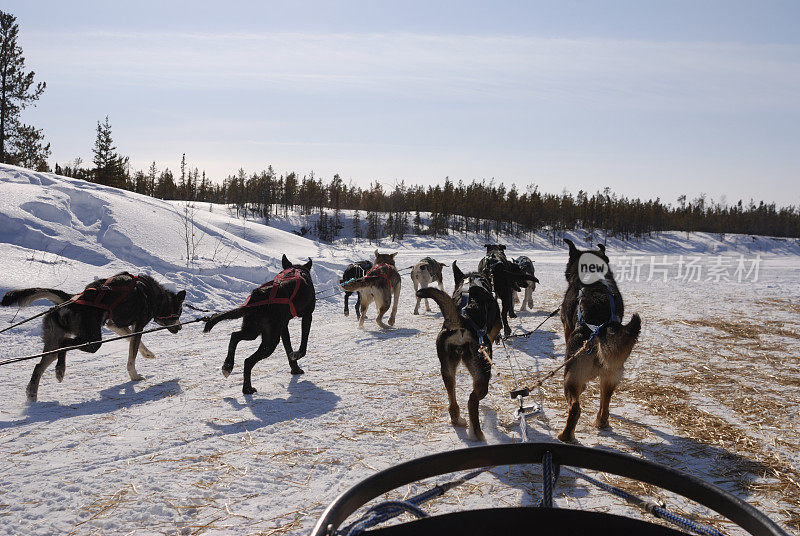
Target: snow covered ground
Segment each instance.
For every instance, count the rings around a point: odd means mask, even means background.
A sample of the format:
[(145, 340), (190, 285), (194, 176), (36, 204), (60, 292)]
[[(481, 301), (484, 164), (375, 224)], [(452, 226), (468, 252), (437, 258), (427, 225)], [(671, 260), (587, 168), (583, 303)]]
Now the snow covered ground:
[[(0, 368), (0, 450), (0, 534), (305, 534), (334, 496), (375, 471), (421, 455), (474, 445), (463, 430), (450, 426), (433, 342), (442, 324), (438, 311), (413, 316), (412, 281), (405, 275), (396, 328), (383, 332), (371, 319), (359, 331), (355, 317), (343, 317), (341, 294), (318, 301), (302, 377), (291, 376), (282, 349), (253, 369), (254, 396), (241, 395), (241, 363), (258, 343), (241, 343), (233, 375), (223, 379), (220, 369), (234, 322), (224, 322), (207, 335), (195, 324), (174, 335), (160, 331), (143, 339), (158, 358), (137, 361), (144, 381), (128, 382), (125, 342), (108, 343), (95, 355), (71, 352), (63, 384), (49, 370), (43, 378), (37, 404), (27, 405), (23, 396), (33, 361)], [(640, 312), (645, 328), (631, 358), (625, 382), (612, 401), (612, 430), (600, 432), (590, 426), (598, 401), (595, 385), (584, 394), (584, 412), (576, 432), (580, 444), (629, 452), (695, 474), (751, 502), (796, 533), (800, 524), (800, 318), (800, 246), (797, 241), (745, 236), (665, 233), (644, 241), (609, 240), (608, 248), (626, 304), (626, 318)], [(282, 252), (297, 261), (313, 257), (316, 289), (333, 287), (346, 263), (370, 256), (377, 245), (343, 238), (330, 246), (287, 232), (303, 223), (298, 215), (272, 220), (272, 227), (233, 217), (225, 206), (197, 205), (188, 266), (184, 206), (62, 177), (0, 165), (0, 290), (40, 285), (76, 292), (91, 280), (125, 270), (150, 273), (171, 288), (187, 290), (189, 302), (200, 308), (223, 310), (239, 304), (251, 289), (277, 273)], [(489, 396), (481, 403), (481, 419), (489, 444), (520, 441), (508, 391), (559, 364), (565, 350), (559, 322), (553, 319), (531, 337), (513, 340), (508, 354), (497, 347)], [(429, 505), (431, 512), (479, 505), (535, 504), (541, 484), (539, 468), (497, 468)], [(564, 288), (565, 247), (551, 245), (542, 234), (534, 242), (506, 239), (511, 255), (527, 254), (535, 260), (538, 279), (534, 310), (512, 322), (517, 330), (530, 329), (559, 304)], [(399, 251), (397, 266), (407, 267), (426, 255), (473, 270), (482, 256), (483, 237), (460, 236), (379, 244), (382, 251)], [(544, 416), (528, 420), (533, 440), (552, 441), (565, 418), (560, 375), (544, 386)], [(619, 501), (569, 477), (562, 477), (557, 493), (558, 504), (630, 512)], [(0, 335), (2, 359), (40, 352), (40, 323), (35, 321)], [(0, 327), (46, 309), (38, 304), (24, 310), (0, 309)], [(470, 377), (459, 374), (458, 397), (465, 407)], [(653, 491), (610, 476), (609, 481), (641, 494)], [(700, 511), (666, 496), (669, 505), (700, 516)], [(445, 287), (452, 290), (452, 272), (445, 270)], [(299, 322), (293, 321), (292, 335), (299, 338)], [(581, 246), (583, 232), (570, 235)]]

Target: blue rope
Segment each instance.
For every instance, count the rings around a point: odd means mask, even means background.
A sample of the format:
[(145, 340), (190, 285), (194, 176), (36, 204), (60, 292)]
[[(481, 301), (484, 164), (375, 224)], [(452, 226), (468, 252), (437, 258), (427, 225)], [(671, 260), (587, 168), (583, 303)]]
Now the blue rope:
[[(586, 351), (587, 355), (591, 355), (593, 348), (592, 341), (602, 328), (613, 322), (619, 322), (619, 319), (616, 313), (614, 300), (612, 291), (610, 286), (606, 279), (600, 279), (607, 289), (610, 307), (610, 316), (609, 320), (595, 327), (588, 339), (586, 343)], [(577, 320), (578, 325), (589, 325), (583, 317), (582, 310), (582, 304), (584, 291), (584, 287), (581, 287), (578, 294)]]
[(409, 512), (419, 517), (427, 517), (426, 513), (419, 508), (421, 504), (442, 495), (451, 489), (474, 478), (492, 468), (487, 467), (470, 472), (458, 479), (438, 485), (404, 501), (385, 501), (372, 507), (358, 520), (336, 533), (346, 536), (357, 536), (367, 529), (396, 517), (405, 512)]
[(551, 451), (546, 451), (543, 457), (542, 464), (542, 468), (543, 488), (542, 497), (537, 506), (541, 507), (552, 508), (554, 507), (553, 500), (553, 492), (560, 473), (560, 466), (557, 464), (553, 464)]
[(565, 469), (570, 473), (577, 477), (585, 480), (601, 489), (621, 498), (627, 502), (639, 507), (652, 514), (692, 532), (706, 536), (725, 536), (721, 532), (705, 524), (697, 523), (682, 516), (668, 511), (667, 509), (652, 502), (644, 500), (630, 493), (593, 478), (580, 472), (570, 469)]

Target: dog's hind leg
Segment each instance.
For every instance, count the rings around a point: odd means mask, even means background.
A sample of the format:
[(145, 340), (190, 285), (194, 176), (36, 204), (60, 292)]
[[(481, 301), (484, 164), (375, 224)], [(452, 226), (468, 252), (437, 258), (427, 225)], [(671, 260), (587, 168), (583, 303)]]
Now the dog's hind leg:
[(224, 377), (228, 377), (232, 370), (234, 365), (234, 357), (237, 346), (242, 340), (255, 340), (260, 335), (260, 331), (251, 326), (246, 327), (243, 325), (242, 329), (231, 334), (227, 355), (222, 367), (222, 372)]
[[(416, 304), (413, 312), (414, 316), (419, 314), (419, 306), (422, 298), (418, 297), (416, 299)], [(416, 279), (412, 277), (412, 281), (414, 286), (414, 291), (415, 295), (419, 288), (419, 283)], [(427, 298), (426, 301), (426, 306), (428, 311), (430, 311), (430, 309), (427, 305)]]
[(526, 302), (528, 307), (532, 312), (534, 306), (532, 296), (534, 289), (535, 291), (534, 283), (529, 283), (525, 291), (525, 302), (523, 302), (523, 308)]
[[(388, 324), (393, 327), (395, 323), (397, 309), (398, 307), (401, 288), (401, 282), (398, 282), (393, 290), (392, 310), (389, 319)], [(427, 311), (430, 311), (429, 307)]]
[[(111, 331), (120, 336), (126, 336), (131, 334), (133, 332), (127, 327), (119, 327), (112, 323), (109, 323), (105, 326), (108, 327)], [(147, 348), (144, 343), (140, 341), (139, 346), (139, 352), (143, 358), (153, 359), (157, 356)]]
[(601, 394), (600, 407), (593, 425), (599, 428), (605, 429), (610, 427), (608, 422), (609, 418), (609, 406), (612, 395), (618, 384), (616, 382), (614, 378), (607, 378), (601, 376), (600, 380)]
[[(39, 363), (35, 365), (30, 381), (26, 389), (27, 402), (36, 402), (38, 395), (38, 389), (41, 378), (44, 372), (51, 363), (57, 359), (60, 354), (64, 354), (67, 352), (54, 352), (44, 355)], [(46, 343), (44, 351), (54, 350), (58, 347), (54, 345), (49, 347)]]
[(376, 323), (383, 329), (390, 329), (383, 321), (383, 317), (390, 307), (391, 295), (388, 290), (378, 289), (378, 293), (375, 297), (375, 303), (377, 310)]
[[(345, 316), (349, 316), (349, 299), (353, 292), (349, 291), (345, 291), (344, 296), (344, 314)], [(358, 306), (358, 305), (358, 301), (356, 304), (356, 311)]]
[(561, 442), (575, 442), (574, 431), (581, 413), (580, 396), (584, 386), (580, 386), (573, 382), (569, 378), (565, 378), (564, 394), (569, 407), (567, 419), (563, 431), (556, 436)]
[(256, 363), (272, 354), (277, 346), (281, 338), (281, 331), (268, 327), (262, 332), (262, 340), (257, 350), (249, 357), (244, 362), (243, 384), (242, 391), (245, 395), (256, 393), (256, 389), (252, 387), (251, 378), (252, 370)]
[(466, 363), (473, 380), (473, 389), (469, 397), (468, 405), (469, 421), (470, 426), (469, 431), (471, 439), (478, 441), (484, 441), (485, 437), (481, 429), (479, 414), (479, 403), (488, 393), (488, 387), (491, 376), (491, 360), (488, 356), (484, 357), (476, 348), (471, 348), (471, 358)]
[(355, 306), (354, 308), (356, 312), (356, 318), (360, 320), (361, 316), (361, 305), (362, 301), (361, 294), (360, 292), (356, 291), (356, 295), (357, 295)]
[(457, 369), (458, 359), (449, 359), (446, 357), (441, 362), (441, 372), (442, 378), (447, 394), (449, 403), (448, 408), (451, 422), (454, 426), (461, 427), (467, 427), (467, 422), (460, 414), (460, 409), (456, 400), (455, 385), (456, 367)]
[[(143, 334), (138, 333), (129, 338), (129, 351), (127, 365), (127, 370), (132, 381), (138, 381), (146, 379), (138, 373), (135, 366), (136, 357), (139, 350), (139, 345)], [(145, 324), (138, 323), (134, 325), (134, 332), (138, 332), (142, 330)]]

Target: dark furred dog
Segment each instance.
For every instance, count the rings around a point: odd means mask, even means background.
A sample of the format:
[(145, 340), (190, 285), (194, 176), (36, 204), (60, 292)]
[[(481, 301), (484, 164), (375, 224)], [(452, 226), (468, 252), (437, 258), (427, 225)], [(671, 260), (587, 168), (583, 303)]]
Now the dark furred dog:
[[(47, 299), (58, 306), (43, 316), (43, 331), (44, 351), (48, 352), (35, 367), (26, 391), (28, 401), (36, 401), (41, 376), (50, 364), (56, 360), (56, 378), (60, 383), (65, 375), (66, 352), (57, 349), (87, 343), (93, 343), (80, 350), (91, 353), (97, 352), (101, 345), (101, 328), (104, 323), (119, 336), (141, 331), (152, 320), (162, 326), (168, 326), (171, 333), (177, 333), (182, 327), (178, 324), (186, 291), (175, 293), (165, 289), (151, 277), (146, 275), (133, 276), (125, 271), (106, 279), (96, 280), (88, 285), (83, 292), (73, 297), (68, 293), (55, 289), (33, 288), (9, 291), (2, 299), (2, 305), (28, 305), (39, 299)], [(136, 353), (140, 352), (146, 357), (155, 357), (141, 342), (141, 334), (130, 337), (127, 368), (131, 381), (144, 379), (135, 369)]]
[[(566, 424), (558, 439), (565, 442), (574, 441), (574, 431), (581, 412), (580, 397), (588, 382), (599, 376), (601, 395), (600, 407), (594, 423), (599, 429), (608, 427), (609, 405), (612, 394), (622, 378), (625, 362), (638, 338), (641, 328), (641, 318), (635, 313), (627, 325), (621, 323), (624, 311), (623, 301), (610, 269), (605, 276), (605, 280), (586, 285), (581, 282), (578, 272), (578, 260), (583, 251), (579, 251), (571, 240), (565, 239), (569, 247), (569, 258), (565, 274), (568, 286), (561, 308), (561, 318), (564, 328), (566, 344), (565, 360), (575, 356), (565, 365), (564, 392), (569, 409)], [(598, 250), (590, 252), (608, 262), (604, 245), (599, 245)], [(612, 315), (612, 300), (614, 311)]]
[[(378, 311), (376, 322), (381, 328), (386, 329), (394, 325), (401, 287), (401, 278), (395, 266), (394, 258), (398, 253), (382, 254), (375, 250), (375, 258), (373, 266), (363, 278), (347, 282), (342, 282), (342, 288), (346, 291), (359, 291), (361, 314), (358, 327), (363, 327), (366, 312), (370, 303), (375, 302)], [(389, 326), (383, 323), (383, 317), (391, 305), (392, 309), (388, 322)]]
[[(498, 337), (501, 327), (500, 313), (496, 300), (483, 284), (469, 285), (467, 303), (460, 313), (454, 299), (441, 290), (430, 287), (418, 290), (415, 295), (420, 298), (432, 298), (440, 307), (444, 320), (442, 328), (436, 340), (437, 353), (440, 363), (442, 379), (448, 396), (450, 417), (453, 425), (461, 427), (467, 426), (467, 422), (460, 416), (460, 411), (455, 394), (455, 375), (458, 367), (462, 362), (472, 376), (473, 388), (468, 400), (469, 432), (472, 439), (481, 441), (485, 439), (481, 429), (478, 411), (479, 401), (486, 396), (491, 375), (492, 357), (492, 344)], [(478, 274), (470, 274), (463, 279), (468, 281), (471, 275), (477, 280), (484, 277)], [(454, 262), (454, 277), (457, 269)]]
[(530, 278), (516, 264), (509, 262), (504, 253), (506, 245), (486, 244), (487, 254), (479, 263), (478, 270), (491, 279), (495, 294), (502, 304), (502, 319), (505, 337), (511, 334), (511, 329), (508, 323), (508, 317), (517, 318), (513, 308), (513, 292), (521, 290), (521, 284)]
[[(229, 344), (227, 355), (222, 368), (223, 375), (227, 377), (234, 367), (234, 356), (238, 343), (243, 340), (255, 340), (260, 334), (261, 343), (255, 352), (245, 360), (242, 393), (251, 394), (256, 392), (251, 383), (251, 372), (256, 363), (272, 354), (278, 343), (282, 339), (292, 374), (300, 374), (304, 372), (297, 364), (297, 360), (305, 356), (316, 298), (310, 271), (312, 264), (311, 260), (304, 264), (292, 264), (284, 254), (282, 260), (283, 271), (271, 281), (253, 290), (243, 305), (231, 311), (213, 315), (205, 325), (204, 332), (209, 332), (219, 321), (232, 319), (243, 318), (241, 329), (232, 333)], [(292, 351), (288, 322), (295, 316), (302, 319), (301, 345), (298, 351)]]
[[(524, 292), (519, 311), (522, 312), (528, 308), (533, 309), (533, 303), (532, 294), (536, 287), (536, 284), (540, 282), (535, 276), (535, 272), (534, 261), (526, 256), (521, 256), (513, 259), (513, 263), (519, 267), (528, 277), (530, 278), (520, 283), (521, 290)], [(515, 295), (514, 302), (516, 303), (518, 299), (516, 292)]]
[[(372, 262), (368, 260), (362, 260), (349, 264), (344, 270), (341, 282), (345, 282), (354, 279), (358, 279), (364, 277), (366, 274), (373, 266)], [(349, 317), (349, 298), (355, 292), (351, 291), (345, 291), (344, 298), (344, 315)], [(357, 299), (355, 305), (355, 310), (357, 319), (360, 319), (361, 311), (360, 312), (361, 296), (357, 292)]]
[[(444, 291), (443, 283), (442, 270), (443, 264), (430, 257), (425, 257), (413, 266), (410, 276), (416, 292), (420, 288), (426, 288), (432, 283), (437, 283), (440, 290)], [(417, 316), (421, 298), (417, 298), (416, 304), (413, 314)], [(426, 311), (430, 312), (430, 307), (427, 298), (425, 302)]]

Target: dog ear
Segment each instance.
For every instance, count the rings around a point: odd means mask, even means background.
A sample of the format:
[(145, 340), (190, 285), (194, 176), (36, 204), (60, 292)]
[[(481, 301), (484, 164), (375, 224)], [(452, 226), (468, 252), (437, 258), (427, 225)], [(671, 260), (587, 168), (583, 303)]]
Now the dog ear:
[(307, 258), (309, 259), (308, 262), (303, 265), (303, 267), (306, 271), (310, 271), (310, 270), (312, 266), (313, 262), (311, 258)]
[(183, 302), (186, 296), (186, 292), (185, 290), (181, 290), (176, 294), (176, 298), (179, 302)]
[(392, 253), (390, 256), (394, 259), (395, 257), (398, 253), (399, 252), (394, 252), (396, 253)]
[(285, 254), (283, 254), (282, 259), (282, 265), (283, 269), (287, 269), (292, 267), (292, 263), (289, 260)]
[(454, 279), (457, 282), (463, 280), (465, 277), (463, 273), (459, 268), (457, 265), (456, 261), (454, 260), (452, 264)]
[(606, 253), (606, 249), (604, 244), (598, 244), (597, 246), (600, 251), (604, 254)]
[(377, 258), (379, 254), (378, 249), (376, 249), (374, 253), (375, 257), (376, 258)]
[(498, 246), (500, 250), (504, 250), (506, 249), (506, 245), (500, 245)]
[(566, 238), (562, 240), (567, 244), (568, 244), (570, 257), (578, 256), (579, 252), (575, 246), (572, 240)]

